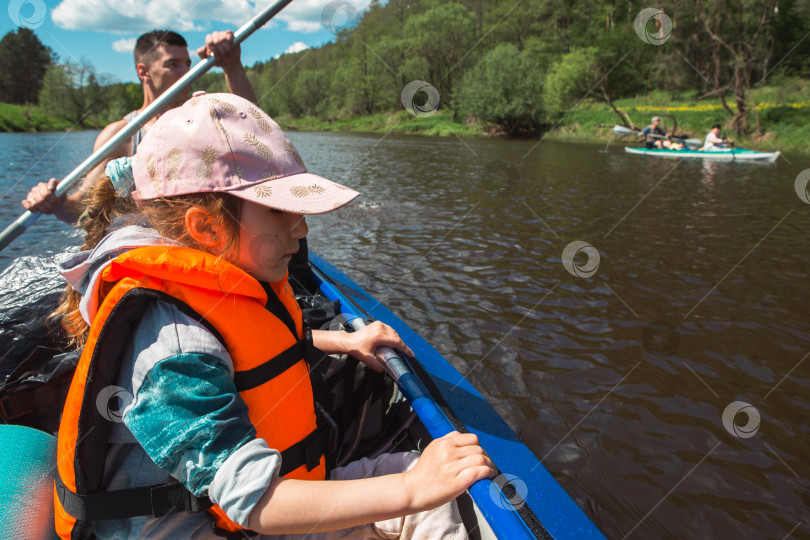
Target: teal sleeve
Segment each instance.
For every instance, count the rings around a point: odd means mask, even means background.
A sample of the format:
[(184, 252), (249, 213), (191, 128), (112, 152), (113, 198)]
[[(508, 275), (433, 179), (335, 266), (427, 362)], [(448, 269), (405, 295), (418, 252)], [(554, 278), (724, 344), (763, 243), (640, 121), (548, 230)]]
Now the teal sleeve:
[(231, 374), (221, 359), (208, 354), (194, 353), (182, 353), (159, 361), (151, 367), (140, 385), (134, 392), (134, 400), (123, 418), (125, 424), (154, 463), (181, 482), (197, 496), (205, 494), (220, 466), (238, 449), (256, 437), (256, 430), (249, 420), (247, 407), (235, 388)]

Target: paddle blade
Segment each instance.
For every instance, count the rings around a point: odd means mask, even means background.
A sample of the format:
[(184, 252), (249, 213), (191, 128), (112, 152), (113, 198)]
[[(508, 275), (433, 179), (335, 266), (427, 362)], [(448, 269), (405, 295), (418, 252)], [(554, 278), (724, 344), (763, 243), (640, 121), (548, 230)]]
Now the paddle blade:
[(626, 135), (636, 133), (630, 129), (623, 126), (618, 125), (614, 125), (613, 130), (614, 133), (618, 135)]

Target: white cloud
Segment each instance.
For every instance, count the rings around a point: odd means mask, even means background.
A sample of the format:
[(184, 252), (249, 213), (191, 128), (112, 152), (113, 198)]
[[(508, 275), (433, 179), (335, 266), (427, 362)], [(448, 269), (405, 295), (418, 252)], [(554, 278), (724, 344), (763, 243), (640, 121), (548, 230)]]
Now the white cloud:
[(282, 54), (295, 53), (300, 52), (309, 48), (309, 46), (304, 43), (299, 41), (289, 46), (284, 52), (279, 54), (274, 57), (279, 58)]
[(133, 52), (136, 44), (136, 38), (125, 38), (117, 40), (112, 43), (112, 49), (117, 52), (122, 53), (126, 53), (128, 54)]
[[(213, 26), (231, 25), (235, 30), (266, 6), (265, 1), (247, 0), (175, 0), (171, 2), (160, 0), (62, 0), (52, 11), (53, 22), (59, 27), (71, 30), (85, 30), (128, 34), (145, 32), (158, 28), (170, 28), (177, 31), (206, 30)], [(331, 3), (321, 0), (296, 0), (282, 10), (274, 19), (285, 22), (290, 31), (313, 34), (323, 28), (322, 15), (325, 7)], [(368, 7), (370, 0), (350, 0), (349, 4), (359, 13)], [(344, 25), (347, 10), (343, 9), (334, 24)]]
[[(296, 0), (283, 9), (277, 16), (278, 19), (287, 23), (290, 30), (305, 33), (316, 32), (324, 28), (323, 18), (325, 9), (331, 5), (333, 11), (338, 8), (332, 24), (341, 27), (347, 23), (347, 15), (352, 15), (351, 11), (329, 1), (319, 0)], [(351, 6), (358, 15), (369, 6), (371, 0), (342, 0), (342, 2)]]
[(115, 33), (125, 33), (144, 32), (159, 28), (171, 28), (177, 31), (205, 30), (208, 26), (200, 22), (214, 20), (236, 28), (251, 18), (257, 10), (253, 3), (246, 0), (176, 0), (172, 2), (164, 2), (160, 0), (117, 0), (113, 2), (106, 0), (63, 0), (52, 12), (53, 23), (62, 28), (72, 30), (88, 30)]
[(320, 22), (297, 20), (292, 21), (288, 22), (288, 29), (291, 31), (305, 33), (313, 33), (318, 31), (324, 28)]

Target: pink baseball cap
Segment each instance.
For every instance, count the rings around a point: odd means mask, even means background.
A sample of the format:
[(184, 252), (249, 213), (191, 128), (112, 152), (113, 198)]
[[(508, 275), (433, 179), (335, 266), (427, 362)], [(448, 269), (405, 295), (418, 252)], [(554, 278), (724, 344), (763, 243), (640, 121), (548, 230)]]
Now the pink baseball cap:
[(201, 192), (222, 192), (272, 208), (298, 214), (317, 214), (329, 212), (346, 204), (359, 195), (356, 191), (316, 175), (308, 173), (299, 154), (281, 128), (255, 104), (232, 94), (208, 94), (196, 91), (192, 98), (180, 107), (167, 111), (159, 118), (139, 145), (133, 160), (134, 191), (133, 198), (137, 201)]

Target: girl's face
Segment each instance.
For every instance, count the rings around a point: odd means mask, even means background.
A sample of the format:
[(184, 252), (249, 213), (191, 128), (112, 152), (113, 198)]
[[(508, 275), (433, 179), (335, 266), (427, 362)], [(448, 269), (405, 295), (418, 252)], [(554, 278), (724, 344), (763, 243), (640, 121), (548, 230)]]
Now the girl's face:
[(299, 239), (307, 236), (308, 228), (303, 216), (269, 208), (243, 199), (241, 214), (238, 266), (259, 281), (274, 282), (282, 280), (286, 274), (291, 255), (299, 250)]

